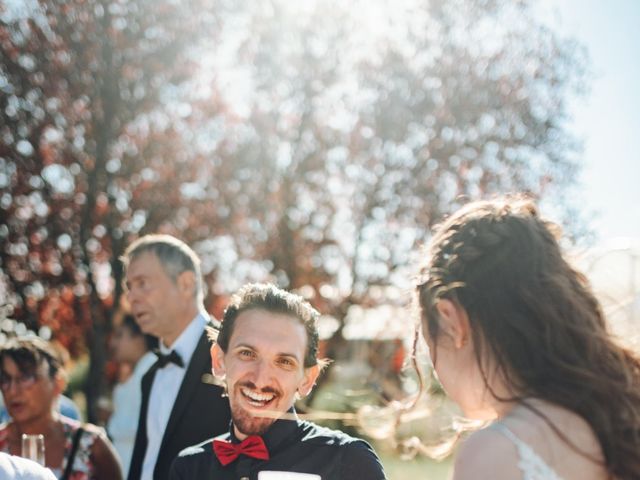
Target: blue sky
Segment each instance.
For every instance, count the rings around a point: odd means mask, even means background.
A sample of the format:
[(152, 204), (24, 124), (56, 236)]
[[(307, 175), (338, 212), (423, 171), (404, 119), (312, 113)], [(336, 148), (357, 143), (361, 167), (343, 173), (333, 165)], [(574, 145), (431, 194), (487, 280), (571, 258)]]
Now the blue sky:
[(594, 74), (591, 91), (586, 97), (573, 103), (574, 130), (584, 141), (584, 167), (580, 182), (580, 194), (586, 208), (598, 214), (591, 225), (601, 242), (620, 237), (633, 237), (640, 240), (640, 0), (546, 0), (558, 15), (552, 23), (561, 34), (574, 36), (588, 49)]

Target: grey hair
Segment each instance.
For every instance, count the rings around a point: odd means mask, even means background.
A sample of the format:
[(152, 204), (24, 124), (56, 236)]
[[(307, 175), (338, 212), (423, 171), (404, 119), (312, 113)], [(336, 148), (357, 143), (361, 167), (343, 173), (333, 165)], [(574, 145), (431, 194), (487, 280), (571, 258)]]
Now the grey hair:
[(186, 271), (193, 271), (196, 281), (196, 288), (195, 297), (198, 304), (202, 304), (204, 298), (203, 281), (201, 271), (200, 260), (196, 253), (184, 242), (170, 235), (162, 234), (149, 234), (138, 239), (131, 244), (120, 258), (126, 270), (131, 262), (145, 253), (152, 253), (157, 257), (168, 276), (175, 282), (180, 274)]

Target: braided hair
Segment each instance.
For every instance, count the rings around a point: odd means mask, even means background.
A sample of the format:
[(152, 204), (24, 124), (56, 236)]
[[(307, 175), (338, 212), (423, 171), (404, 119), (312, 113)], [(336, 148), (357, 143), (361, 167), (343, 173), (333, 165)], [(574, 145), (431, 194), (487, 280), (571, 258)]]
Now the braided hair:
[[(635, 353), (617, 344), (609, 333), (603, 312), (584, 275), (572, 268), (564, 258), (558, 241), (559, 231), (553, 224), (541, 218), (532, 202), (519, 196), (471, 203), (453, 215), (438, 228), (432, 240), (417, 288), (417, 295), (424, 332), (435, 343), (440, 333), (436, 303), (447, 298), (466, 310), (469, 320), (479, 369), (487, 384), (484, 358), (493, 358), (501, 374), (517, 394), (508, 398), (500, 397), (487, 386), (490, 393), (500, 401), (522, 401), (529, 397), (537, 397), (575, 412), (588, 422), (599, 440), (607, 469), (611, 475), (620, 478), (640, 478), (640, 360)], [(561, 438), (570, 443), (566, 436), (554, 428)]]

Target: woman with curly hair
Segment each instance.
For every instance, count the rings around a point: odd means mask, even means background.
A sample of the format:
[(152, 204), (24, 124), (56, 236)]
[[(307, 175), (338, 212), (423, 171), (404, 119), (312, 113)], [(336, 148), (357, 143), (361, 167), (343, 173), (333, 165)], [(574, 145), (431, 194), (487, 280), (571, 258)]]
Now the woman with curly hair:
[(637, 354), (619, 345), (609, 332), (603, 313), (584, 275), (572, 268), (562, 254), (555, 226), (540, 217), (533, 203), (520, 197), (471, 203), (447, 219), (436, 231), (430, 245), (417, 287), (422, 327), (436, 373), (446, 391), (468, 417), (487, 421), (488, 425), (472, 434), (460, 447), (454, 467), (454, 479), (640, 479), (640, 360)]

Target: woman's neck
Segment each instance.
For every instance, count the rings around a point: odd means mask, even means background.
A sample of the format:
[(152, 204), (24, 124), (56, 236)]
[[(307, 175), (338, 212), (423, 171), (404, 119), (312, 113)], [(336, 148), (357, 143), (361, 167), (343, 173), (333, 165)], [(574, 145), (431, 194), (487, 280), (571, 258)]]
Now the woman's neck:
[(494, 409), (496, 414), (496, 419), (501, 419), (509, 415), (519, 404), (519, 402), (515, 401), (503, 402), (505, 401), (497, 401), (494, 405)]
[(488, 416), (493, 418), (487, 418), (488, 420), (504, 418), (512, 412), (512, 410), (518, 406), (522, 397), (517, 391), (504, 381), (501, 377), (497, 377), (491, 386), (490, 390), (484, 393), (488, 396), (486, 406), (488, 412)]
[(20, 438), (22, 434), (43, 434), (45, 437), (51, 434), (55, 431), (59, 418), (59, 414), (56, 412), (51, 412), (49, 413), (32, 419), (27, 421), (18, 423), (16, 422), (12, 422), (16, 433)]

